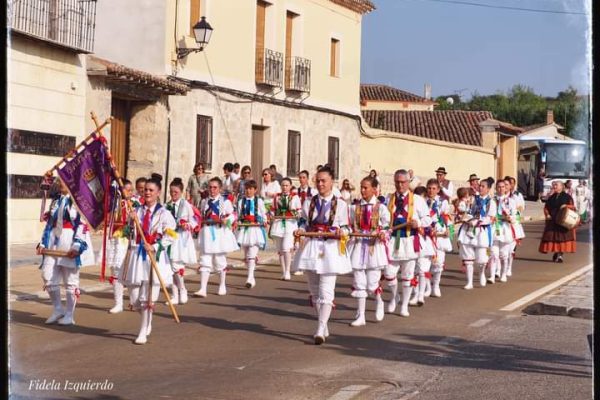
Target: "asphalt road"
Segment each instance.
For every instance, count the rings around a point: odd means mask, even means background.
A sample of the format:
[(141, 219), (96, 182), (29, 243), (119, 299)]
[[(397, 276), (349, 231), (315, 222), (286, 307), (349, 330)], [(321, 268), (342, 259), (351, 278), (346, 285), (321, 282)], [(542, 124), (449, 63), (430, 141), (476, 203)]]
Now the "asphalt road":
[[(244, 288), (245, 274), (240, 269), (230, 272), (228, 296), (216, 296), (217, 282), (211, 282), (207, 299), (191, 298), (189, 303), (178, 307), (181, 323), (176, 325), (164, 304), (158, 304), (148, 345), (138, 346), (131, 343), (138, 333), (140, 316), (132, 311), (110, 316), (106, 310), (111, 307), (112, 295), (103, 291), (82, 296), (76, 311), (77, 326), (43, 325), (51, 310), (48, 300), (11, 302), (10, 323), (11, 390), (13, 398), (140, 399), (409, 399), (592, 399), (591, 357), (585, 336), (592, 331), (592, 322), (565, 317), (523, 316), (518, 309), (512, 312), (500, 311), (502, 307), (592, 262), (589, 229), (578, 231), (578, 253), (566, 256), (564, 264), (551, 263), (550, 256), (536, 252), (543, 225), (532, 223), (525, 228), (528, 236), (519, 249), (510, 281), (468, 291), (462, 289), (465, 283), (457, 255), (449, 255), (442, 283), (442, 298), (429, 298), (423, 307), (411, 307), (411, 316), (387, 315), (380, 324), (374, 321), (374, 302), (367, 302), (367, 326), (357, 328), (347, 326), (355, 314), (355, 300), (350, 297), (351, 276), (338, 279), (335, 308), (329, 325), (331, 334), (326, 344), (316, 347), (311, 339), (317, 324), (314, 313), (308, 305), (306, 284), (302, 276), (290, 282), (279, 281), (279, 266), (267, 265), (257, 271), (257, 286), (250, 290)], [(192, 292), (198, 289), (199, 275), (190, 275), (187, 280), (188, 291)], [(104, 386), (86, 390), (93, 382)]]

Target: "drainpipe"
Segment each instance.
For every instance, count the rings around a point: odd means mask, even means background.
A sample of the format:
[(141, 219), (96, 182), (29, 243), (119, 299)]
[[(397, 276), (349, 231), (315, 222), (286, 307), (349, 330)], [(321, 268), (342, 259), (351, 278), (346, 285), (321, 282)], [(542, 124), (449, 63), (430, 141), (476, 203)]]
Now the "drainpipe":
[(167, 146), (166, 150), (167, 152), (166, 156), (165, 177), (163, 188), (163, 202), (166, 203), (169, 181), (169, 172), (170, 156), (171, 134), (171, 125), (170, 112), (169, 99), (168, 94), (166, 98), (167, 118), (168, 125), (167, 128)]

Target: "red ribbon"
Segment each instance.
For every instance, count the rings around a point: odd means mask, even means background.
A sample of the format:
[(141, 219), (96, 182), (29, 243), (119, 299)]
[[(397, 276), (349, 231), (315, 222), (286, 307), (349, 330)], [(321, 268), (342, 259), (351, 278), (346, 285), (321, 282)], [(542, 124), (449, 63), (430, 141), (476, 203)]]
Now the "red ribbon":
[(178, 273), (182, 278), (184, 275), (185, 270), (184, 268), (180, 268), (178, 271)]
[(410, 281), (410, 286), (415, 287), (418, 285), (418, 277), (417, 276), (413, 277)]
[(432, 274), (430, 272), (426, 272), (425, 271), (424, 276), (426, 279), (430, 279), (432, 278)]
[(112, 286), (114, 283), (114, 282), (118, 281), (118, 278), (116, 276), (112, 275), (109, 278), (109, 282)]

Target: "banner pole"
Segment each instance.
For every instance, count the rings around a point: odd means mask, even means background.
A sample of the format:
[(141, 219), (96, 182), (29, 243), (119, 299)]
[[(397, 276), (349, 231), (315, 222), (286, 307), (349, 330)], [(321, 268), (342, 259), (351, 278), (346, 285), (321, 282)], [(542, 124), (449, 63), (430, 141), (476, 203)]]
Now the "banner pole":
[[(154, 252), (147, 252), (151, 263), (152, 269), (158, 278), (162, 290), (167, 300), (168, 305), (174, 318), (177, 323), (180, 323), (180, 320), (172, 302), (163, 280), (160, 274), (154, 256)], [(122, 196), (126, 201), (128, 212), (129, 213), (134, 210), (129, 198), (125, 196), (123, 180), (112, 159), (112, 155), (110, 154), (110, 150), (106, 146), (107, 154), (109, 155), (109, 159)], [(133, 213), (133, 219), (136, 230), (138, 234), (141, 238), (144, 246), (148, 245), (146, 238), (137, 215), (137, 213)], [(91, 117), (97, 128), (95, 132), (102, 136), (102, 128), (107, 124), (100, 125), (94, 111), (91, 112)], [(106, 120), (110, 121), (112, 117)]]

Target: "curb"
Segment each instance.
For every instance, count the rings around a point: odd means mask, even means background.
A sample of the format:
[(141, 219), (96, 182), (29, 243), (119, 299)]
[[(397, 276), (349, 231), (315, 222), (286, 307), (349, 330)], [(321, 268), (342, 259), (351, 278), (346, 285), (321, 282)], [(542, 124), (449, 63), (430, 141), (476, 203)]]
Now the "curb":
[(589, 320), (593, 319), (593, 309), (589, 308), (573, 307), (537, 302), (526, 307), (522, 312), (529, 315), (546, 315), (567, 316), (575, 318), (587, 319)]
[[(46, 291), (38, 291), (38, 292), (27, 294), (15, 295), (9, 294), (8, 302), (23, 301), (48, 300), (49, 297)], [(82, 294), (98, 292), (106, 292), (111, 290), (112, 286), (108, 283), (100, 283), (84, 287), (80, 287), (80, 291)], [(277, 260), (277, 256), (276, 255), (272, 256), (266, 257), (260, 261), (260, 265), (267, 264)], [(238, 263), (227, 265), (230, 267), (236, 269), (245, 267), (245, 262), (236, 262)]]

